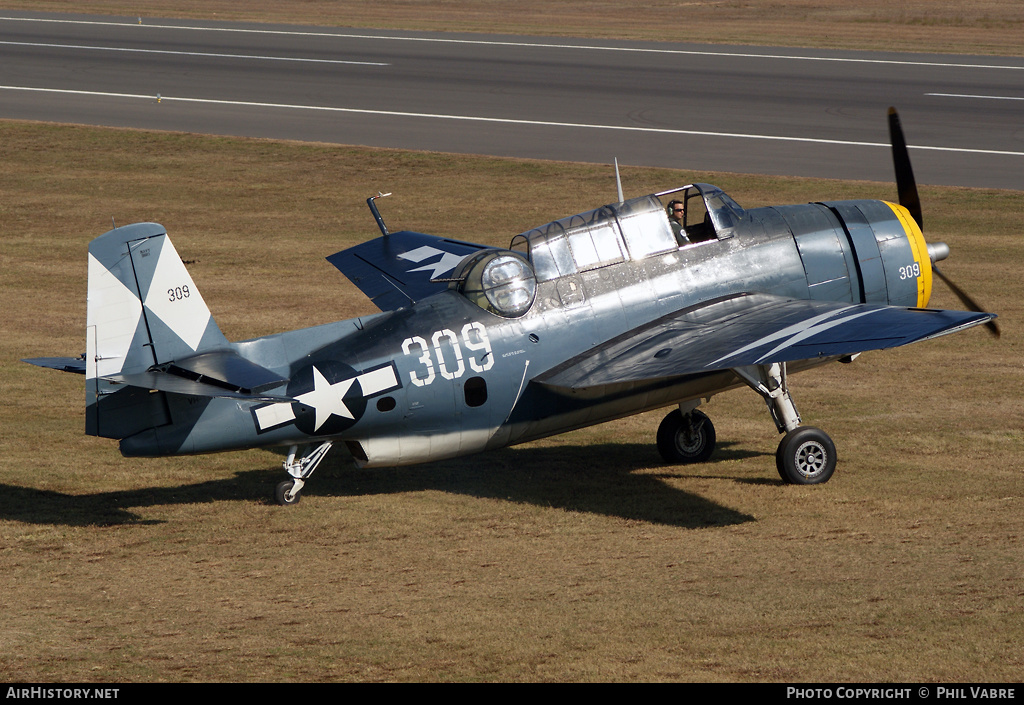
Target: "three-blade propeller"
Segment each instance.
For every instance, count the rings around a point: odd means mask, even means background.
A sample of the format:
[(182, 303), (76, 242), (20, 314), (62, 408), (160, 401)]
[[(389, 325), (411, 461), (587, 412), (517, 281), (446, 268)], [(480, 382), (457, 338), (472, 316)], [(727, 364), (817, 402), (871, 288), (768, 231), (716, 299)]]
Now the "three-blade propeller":
[[(889, 128), (897, 187), (899, 204), (905, 207), (923, 231), (923, 214), (909, 155), (898, 114), (894, 107), (890, 107), (888, 113)], [(979, 304), (947, 276), (932, 261), (932, 269), (968, 309), (975, 312), (986, 312)], [(995, 321), (989, 321), (984, 326), (998, 339), (1001, 331)]]

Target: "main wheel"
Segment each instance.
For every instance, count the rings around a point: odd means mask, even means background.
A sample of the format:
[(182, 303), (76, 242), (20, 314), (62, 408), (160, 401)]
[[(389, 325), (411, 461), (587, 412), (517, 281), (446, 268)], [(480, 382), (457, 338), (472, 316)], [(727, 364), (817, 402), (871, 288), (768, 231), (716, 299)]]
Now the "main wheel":
[(298, 503), (301, 498), (301, 491), (297, 491), (293, 492), (294, 480), (285, 480), (278, 484), (275, 491), (275, 498), (278, 504), (284, 506), (290, 506)]
[(716, 436), (712, 422), (706, 414), (695, 410), (684, 416), (678, 408), (665, 417), (658, 429), (657, 438), (657, 447), (662, 457), (666, 462), (676, 464), (686, 464), (706, 462), (711, 456), (715, 448)]
[(835, 471), (836, 465), (836, 451), (834, 443), (828, 435), (819, 429), (812, 427), (800, 427), (788, 432), (779, 445), (776, 456), (777, 468), (782, 480), (789, 484), (819, 484), (827, 482)]

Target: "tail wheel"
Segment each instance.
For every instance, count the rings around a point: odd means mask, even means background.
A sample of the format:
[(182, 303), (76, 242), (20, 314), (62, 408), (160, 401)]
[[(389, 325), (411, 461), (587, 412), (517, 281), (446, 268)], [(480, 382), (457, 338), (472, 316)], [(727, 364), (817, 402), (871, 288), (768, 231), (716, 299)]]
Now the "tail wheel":
[(783, 481), (789, 484), (799, 484), (804, 485), (825, 483), (830, 479), (836, 468), (836, 451), (834, 443), (828, 435), (819, 429), (812, 427), (800, 427), (788, 432), (779, 445), (776, 455), (777, 469)]
[(278, 484), (275, 491), (275, 498), (278, 504), (284, 506), (289, 506), (297, 504), (301, 498), (301, 492), (294, 490), (295, 483), (294, 480), (289, 479)]
[(665, 417), (657, 432), (657, 447), (662, 457), (666, 462), (676, 464), (688, 464), (706, 462), (715, 450), (716, 436), (714, 426), (706, 414), (695, 410), (684, 416), (677, 408)]

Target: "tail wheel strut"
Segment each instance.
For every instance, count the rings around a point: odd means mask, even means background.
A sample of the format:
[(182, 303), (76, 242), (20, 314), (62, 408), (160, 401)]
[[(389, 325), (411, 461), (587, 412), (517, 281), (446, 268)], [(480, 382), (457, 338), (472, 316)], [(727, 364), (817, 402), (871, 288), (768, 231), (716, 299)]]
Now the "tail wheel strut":
[(300, 501), (300, 493), (306, 481), (331, 449), (333, 442), (327, 441), (322, 443), (313, 450), (297, 460), (296, 457), (298, 446), (291, 446), (287, 459), (283, 463), (283, 469), (293, 477), (278, 484), (275, 491), (275, 501), (282, 506), (288, 506), (296, 504)]

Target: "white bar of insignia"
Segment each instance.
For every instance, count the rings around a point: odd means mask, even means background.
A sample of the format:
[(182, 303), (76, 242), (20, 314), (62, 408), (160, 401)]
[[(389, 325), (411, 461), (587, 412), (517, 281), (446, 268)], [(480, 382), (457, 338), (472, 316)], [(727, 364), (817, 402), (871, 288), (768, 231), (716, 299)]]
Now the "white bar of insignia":
[(398, 381), (393, 366), (389, 365), (357, 376), (363, 397), (373, 395), (394, 388), (398, 386)]
[(255, 409), (255, 415), (261, 431), (293, 421), (295, 418), (294, 413), (290, 404), (281, 403), (279, 404), (273, 404)]

